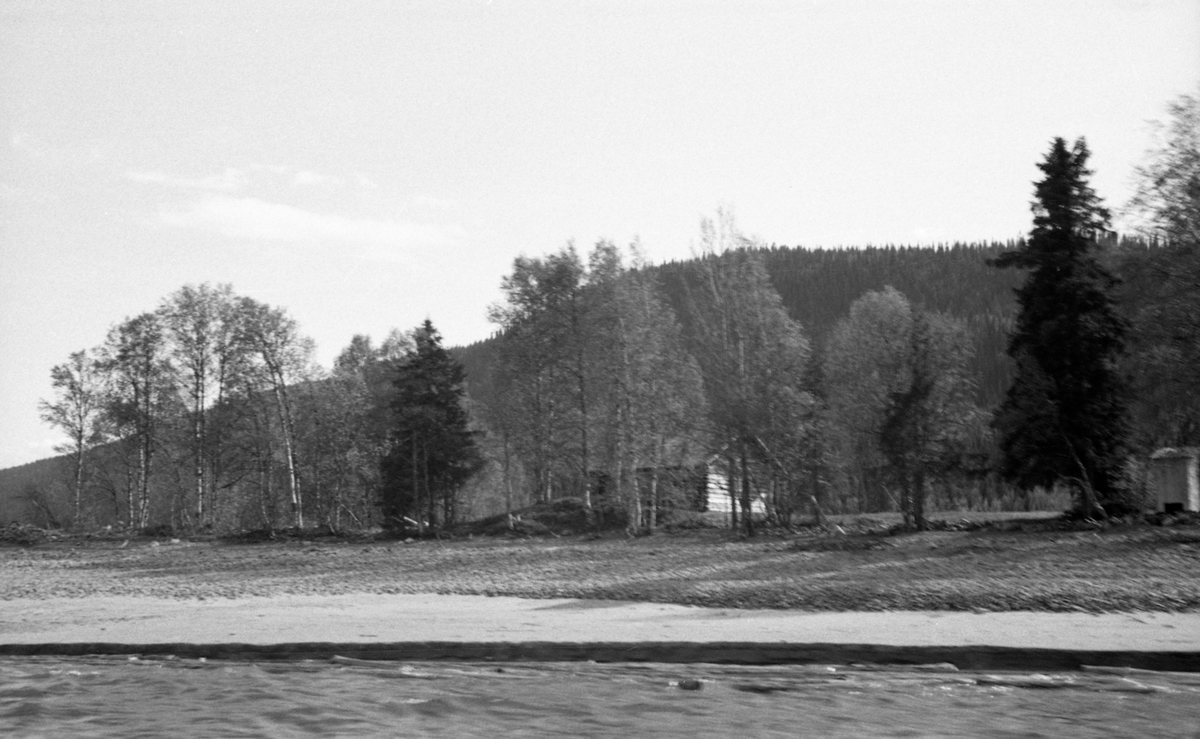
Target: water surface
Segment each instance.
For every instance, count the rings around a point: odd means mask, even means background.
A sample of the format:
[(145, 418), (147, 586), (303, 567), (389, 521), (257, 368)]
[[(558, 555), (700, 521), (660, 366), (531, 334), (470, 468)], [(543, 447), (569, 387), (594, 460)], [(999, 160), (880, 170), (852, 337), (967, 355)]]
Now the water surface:
[(436, 737), (785, 737), (1200, 737), (1200, 676), (1175, 673), (987, 673), (835, 666), (753, 667), (571, 663), (399, 663), (359, 661), (256, 663), (96, 658), (0, 658), (0, 736), (9, 737)]

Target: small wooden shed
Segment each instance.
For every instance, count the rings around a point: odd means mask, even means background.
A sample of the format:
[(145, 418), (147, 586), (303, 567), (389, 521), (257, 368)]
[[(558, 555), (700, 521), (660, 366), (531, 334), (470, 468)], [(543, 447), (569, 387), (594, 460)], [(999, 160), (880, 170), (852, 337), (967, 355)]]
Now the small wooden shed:
[(1162, 448), (1151, 455), (1150, 462), (1151, 483), (1156, 497), (1156, 510), (1167, 512), (1192, 511), (1200, 511), (1200, 447)]

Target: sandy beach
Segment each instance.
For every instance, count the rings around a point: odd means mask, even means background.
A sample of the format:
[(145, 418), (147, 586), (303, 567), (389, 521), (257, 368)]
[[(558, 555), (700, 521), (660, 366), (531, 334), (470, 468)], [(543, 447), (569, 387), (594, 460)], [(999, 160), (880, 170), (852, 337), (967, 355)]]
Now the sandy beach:
[(817, 612), (708, 608), (668, 604), (427, 594), (413, 595), (348, 595), (268, 596), (227, 599), (169, 599), (129, 596), (6, 600), (0, 603), (0, 655), (64, 655), (114, 654), (247, 660), (342, 659), (520, 661), (675, 662), (757, 664), (834, 663), (935, 664), (947, 669), (1081, 669), (1087, 666), (1200, 672), (1200, 613), (1127, 613), (1117, 614), (909, 612)]
[[(316, 657), (495, 659), (778, 662), (947, 662), (961, 666), (1077, 667), (1100, 665), (1200, 671), (1200, 611), (1187, 605), (1197, 586), (1184, 568), (1196, 555), (1193, 544), (1149, 532), (1142, 544), (1123, 534), (1107, 545), (1091, 534), (1020, 539), (949, 534), (908, 539), (886, 550), (810, 552), (779, 541), (717, 542), (691, 538), (630, 541), (505, 541), (230, 545), (213, 542), (78, 542), (0, 549), (0, 654), (170, 653), (187, 656), (295, 658)], [(1118, 551), (1056, 575), (1049, 563), (1074, 561), (1085, 546), (1108, 552), (1124, 546), (1125, 576), (1099, 579), (1097, 571), (1116, 572)], [(918, 604), (957, 593), (977, 598), (970, 608), (924, 608)], [(815, 607), (754, 608), (755, 598), (779, 603), (781, 593), (794, 601), (811, 597)], [(1116, 594), (1135, 607), (1095, 607)], [(1048, 608), (1020, 608), (1028, 602), (1050, 604)]]
[(161, 643), (244, 644), (304, 643), (493, 642), (660, 642), (792, 644), (866, 644), (896, 646), (994, 646), (1044, 649), (1200, 652), (1200, 613), (1131, 613), (1107, 614), (1014, 612), (998, 613), (927, 612), (820, 612), (710, 608), (669, 604), (428, 594), (406, 595), (357, 594), (353, 595), (275, 596), (228, 599), (171, 599), (112, 596), (89, 598), (14, 599), (0, 602), (0, 641), (6, 644), (115, 642), (132, 645)]

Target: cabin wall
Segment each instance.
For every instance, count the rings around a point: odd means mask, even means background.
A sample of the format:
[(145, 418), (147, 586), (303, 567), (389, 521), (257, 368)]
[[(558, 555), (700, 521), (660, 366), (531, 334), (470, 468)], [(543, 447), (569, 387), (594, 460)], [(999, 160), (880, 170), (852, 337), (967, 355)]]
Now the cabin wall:
[(1162, 511), (1176, 506), (1187, 511), (1200, 511), (1200, 461), (1196, 455), (1177, 455), (1151, 458), (1151, 479), (1156, 494), (1157, 510)]

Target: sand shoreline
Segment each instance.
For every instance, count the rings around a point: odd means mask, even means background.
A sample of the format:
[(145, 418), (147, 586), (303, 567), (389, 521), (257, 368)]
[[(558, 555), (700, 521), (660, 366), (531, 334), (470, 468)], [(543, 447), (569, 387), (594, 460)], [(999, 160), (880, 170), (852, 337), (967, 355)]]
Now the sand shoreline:
[(334, 655), (364, 659), (583, 660), (768, 664), (808, 662), (949, 663), (964, 669), (1077, 669), (1084, 664), (1200, 672), (1200, 613), (1084, 613), (821, 612), (707, 608), (666, 604), (450, 595), (398, 595), (358, 594), (250, 597), (235, 599), (172, 599), (117, 596), (0, 600), (0, 654), (173, 654), (177, 656), (254, 659), (330, 658)]
[(1090, 664), (1200, 671), (1200, 583), (1195, 576), (1200, 557), (1195, 531), (1140, 528), (1102, 532), (936, 532), (898, 537), (846, 537), (871, 548), (827, 551), (803, 540), (768, 537), (742, 542), (710, 532), (623, 540), (504, 540), (355, 543), (289, 542), (247, 545), (178, 541), (76, 543), (0, 549), (0, 654), (168, 654), (238, 658), (480, 659), (705, 661), (771, 664), (790, 662), (950, 662), (954, 665), (1070, 669)]
[(822, 612), (712, 608), (654, 603), (424, 594), (362, 594), (344, 595), (294, 595), (223, 599), (172, 599), (111, 596), (80, 598), (13, 599), (0, 601), (0, 641), (7, 643), (60, 642), (165, 642), (269, 644), (283, 642), (375, 643), (380, 642), (663, 642), (852, 643), (917, 646), (1013, 646), (1040, 648), (1200, 651), (1200, 613), (1120, 613), (1102, 614), (1023, 612)]

